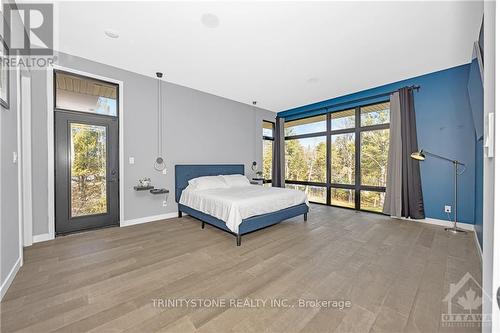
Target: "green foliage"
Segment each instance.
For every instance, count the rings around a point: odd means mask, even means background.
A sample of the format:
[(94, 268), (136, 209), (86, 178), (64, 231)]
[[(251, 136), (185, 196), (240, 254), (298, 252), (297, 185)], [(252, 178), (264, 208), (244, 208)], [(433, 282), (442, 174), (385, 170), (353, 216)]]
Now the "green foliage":
[(106, 212), (106, 159), (105, 130), (101, 128), (84, 125), (72, 124), (71, 128), (72, 142), (71, 183), (71, 201), (72, 205), (71, 209), (73, 217)]
[(331, 163), (332, 167), (332, 183), (347, 184), (353, 185), (355, 182), (355, 142), (354, 133), (348, 133), (346, 134), (332, 135)]
[(262, 177), (267, 180), (273, 179), (272, 178), (272, 159), (273, 141), (269, 140), (263, 140), (263, 162)]

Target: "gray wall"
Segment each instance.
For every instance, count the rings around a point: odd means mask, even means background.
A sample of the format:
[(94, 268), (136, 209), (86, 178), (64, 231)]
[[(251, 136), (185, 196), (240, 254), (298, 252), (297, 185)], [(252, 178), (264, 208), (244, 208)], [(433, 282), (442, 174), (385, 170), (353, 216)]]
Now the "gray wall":
[(1, 204), (0, 208), (1, 214), (0, 232), (1, 246), (1, 268), (0, 281), (3, 282), (18, 259), (20, 255), (19, 239), (18, 190), (18, 167), (17, 163), (13, 163), (13, 152), (17, 152), (17, 109), (16, 105), (17, 93), (16, 89), (17, 85), (17, 81), (15, 75), (15, 71), (11, 71), (10, 76), (10, 107), (7, 111), (2, 107), (0, 111), (1, 133), (1, 158), (0, 181), (1, 191), (0, 198)]
[[(13, 152), (17, 152), (17, 90), (17, 81), (15, 71), (10, 71), (10, 108), (7, 110), (0, 106), (0, 196), (0, 285), (4, 282), (20, 256), (19, 232), (18, 169), (18, 165), (13, 162)], [(19, 17), (13, 15), (13, 20), (17, 20), (17, 24), (21, 23)], [(3, 22), (0, 22), (0, 26), (3, 28)], [(3, 29), (0, 34), (3, 35)]]
[[(124, 200), (125, 215), (123, 219), (128, 220), (176, 212), (177, 208), (174, 198), (174, 165), (184, 163), (244, 163), (248, 177), (253, 175), (249, 167), (254, 159), (261, 165), (262, 147), (262, 134), (261, 123), (263, 119), (274, 120), (275, 113), (178, 85), (167, 83), (163, 83), (164, 109), (164, 153), (167, 163), (167, 175), (154, 171), (153, 164), (156, 154), (156, 91), (156, 79), (66, 54), (58, 54), (58, 65), (69, 68), (123, 81), (124, 85), (123, 101), (124, 113), (124, 153), (125, 163), (121, 179), (125, 186)], [(46, 195), (47, 191), (47, 134), (46, 130), (47, 104), (46, 73), (39, 71), (32, 74), (32, 113), (33, 124), (42, 124), (33, 126), (32, 135), (34, 168), (33, 169), (33, 229), (34, 235), (48, 233), (48, 207)], [(154, 196), (148, 193), (132, 191), (138, 179), (146, 176), (151, 178), (155, 186), (168, 188), (171, 192), (168, 198), (168, 207), (162, 207), (163, 196)], [(128, 156), (134, 156), (135, 165), (128, 165)]]

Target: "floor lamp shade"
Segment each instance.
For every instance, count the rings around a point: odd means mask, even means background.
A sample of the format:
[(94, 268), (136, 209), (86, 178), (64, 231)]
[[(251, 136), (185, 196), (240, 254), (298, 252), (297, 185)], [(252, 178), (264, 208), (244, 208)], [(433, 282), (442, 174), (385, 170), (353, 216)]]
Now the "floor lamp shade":
[(450, 159), (421, 149), (419, 151), (411, 153), (411, 158), (419, 161), (423, 161), (426, 159), (426, 155), (430, 156), (447, 161), (448, 162), (453, 163), (454, 169), (454, 201), (453, 205), (454, 217), (454, 223), (452, 228), (445, 228), (445, 230), (455, 233), (466, 232), (466, 231), (457, 227), (457, 223), (458, 199), (457, 201), (458, 195), (458, 176), (464, 172), (460, 173), (459, 174), (458, 167), (460, 165), (465, 167), (465, 164), (457, 160)]
[(421, 161), (425, 160), (425, 155), (423, 151), (424, 150), (420, 150), (416, 152), (414, 152), (411, 154), (411, 158), (415, 159), (416, 160)]

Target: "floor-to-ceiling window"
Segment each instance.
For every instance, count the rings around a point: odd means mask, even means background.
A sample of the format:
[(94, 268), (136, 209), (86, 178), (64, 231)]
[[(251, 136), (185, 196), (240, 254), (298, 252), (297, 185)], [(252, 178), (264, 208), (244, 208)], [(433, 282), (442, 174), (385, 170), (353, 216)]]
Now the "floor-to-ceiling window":
[(263, 161), (262, 168), (262, 174), (263, 182), (265, 186), (270, 186), (272, 182), (272, 158), (273, 154), (274, 132), (274, 123), (267, 121), (263, 121), (262, 129), (263, 133), (262, 132), (263, 138), (263, 145), (262, 149), (263, 153), (262, 160)]
[(329, 113), (322, 115), (285, 122), (285, 172), (286, 186), (306, 191), (310, 201), (330, 205), (362, 210), (381, 212), (385, 195), (385, 190), (389, 137), (389, 102), (383, 102)]
[(327, 169), (326, 165), (327, 153), (327, 132), (326, 115), (312, 117), (291, 121), (285, 123), (285, 179), (286, 187), (298, 189), (306, 191), (311, 202), (327, 203)]

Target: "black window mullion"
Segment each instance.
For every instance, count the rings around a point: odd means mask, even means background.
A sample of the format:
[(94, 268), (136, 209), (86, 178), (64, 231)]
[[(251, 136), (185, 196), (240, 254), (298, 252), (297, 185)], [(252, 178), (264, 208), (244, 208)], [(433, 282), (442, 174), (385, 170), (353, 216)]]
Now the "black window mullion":
[(360, 190), (365, 191), (380, 192), (384, 192), (386, 191), (386, 187), (374, 186), (361, 185), (360, 188)]
[(353, 133), (355, 130), (355, 128), (346, 128), (348, 129), (331, 130), (331, 135), (344, 134)]
[(332, 188), (345, 189), (355, 190), (356, 188), (356, 186), (355, 185), (343, 184), (338, 184), (332, 183), (330, 187)]
[(326, 185), (325, 183), (317, 182), (306, 181), (294, 180), (285, 180), (285, 183), (299, 185), (321, 187), (325, 187), (326, 189)]
[(357, 107), (355, 110), (355, 209), (359, 210), (361, 206), (360, 203), (360, 195), (361, 173), (361, 168), (360, 164), (361, 158), (361, 149), (360, 134), (361, 108)]
[(331, 184), (331, 113), (327, 113), (327, 117), (326, 119), (327, 123), (326, 125), (327, 131), (326, 144), (326, 187), (327, 191), (326, 196), (326, 204), (329, 205), (331, 204), (331, 190), (330, 192)]
[(286, 140), (291, 140), (307, 138), (317, 137), (322, 136), (326, 136), (327, 134), (327, 132), (325, 130), (324, 132), (320, 132), (303, 134), (290, 136), (287, 136), (283, 139)]
[(364, 132), (365, 131), (374, 131), (378, 130), (389, 129), (390, 128), (390, 124), (388, 123), (384, 124), (380, 124), (367, 126), (361, 127), (360, 126), (360, 130)]

